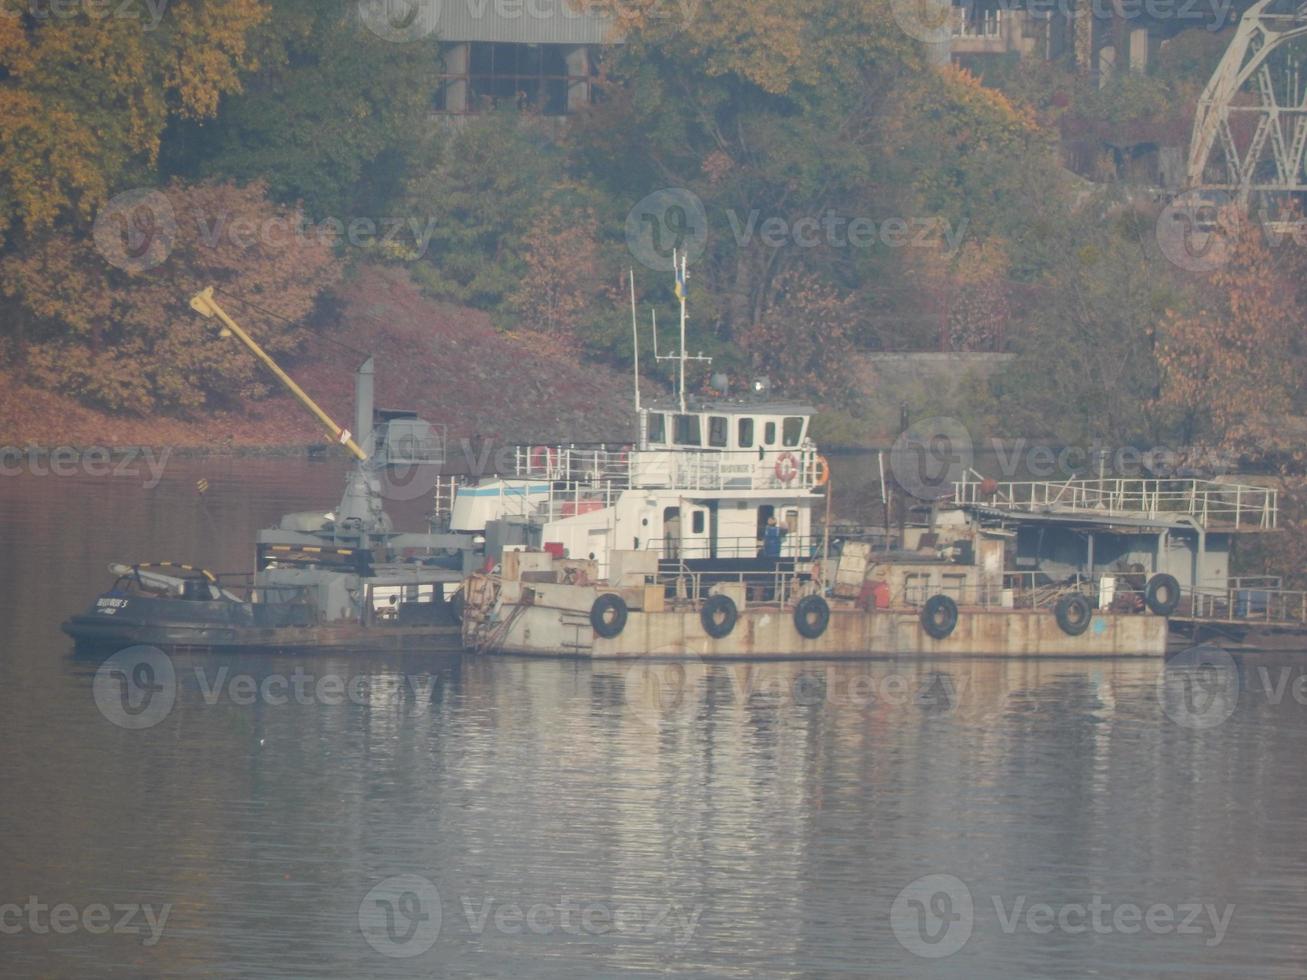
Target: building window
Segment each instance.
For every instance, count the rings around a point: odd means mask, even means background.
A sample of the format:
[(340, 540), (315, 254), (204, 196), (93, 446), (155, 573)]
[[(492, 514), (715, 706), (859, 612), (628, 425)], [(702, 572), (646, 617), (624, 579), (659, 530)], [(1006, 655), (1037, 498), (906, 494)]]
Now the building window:
[(738, 442), (739, 448), (752, 448), (754, 441), (754, 421), (750, 418), (741, 418), (738, 424)]
[[(573, 89), (579, 85), (584, 87), (583, 102), (590, 102), (592, 77), (588, 50), (570, 45), (476, 42), (458, 46), (446, 56), (446, 72), (435, 102), (436, 111), (455, 113), (511, 108), (536, 111), (549, 116), (565, 116), (576, 99)], [(583, 74), (571, 74), (568, 62), (569, 51), (579, 51), (586, 55), (579, 62), (585, 66)]]
[(712, 416), (709, 420), (709, 447), (725, 448), (728, 443), (728, 423), (726, 417)]
[(996, 38), (1002, 36), (1001, 8), (982, 8), (969, 4), (960, 6), (954, 6), (952, 12), (953, 16), (952, 33), (954, 37), (969, 38)]

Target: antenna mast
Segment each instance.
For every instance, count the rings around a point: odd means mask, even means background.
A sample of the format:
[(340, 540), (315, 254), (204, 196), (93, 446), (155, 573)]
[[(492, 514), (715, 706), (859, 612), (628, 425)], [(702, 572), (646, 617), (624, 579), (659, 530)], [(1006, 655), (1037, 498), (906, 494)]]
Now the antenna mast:
[(632, 316), (634, 354), (634, 375), (635, 397), (635, 408), (637, 416), (641, 409), (638, 327), (634, 272), (633, 267), (630, 271), (630, 292)]
[[(680, 255), (680, 263), (677, 269), (677, 280), (676, 293), (680, 300), (680, 355), (679, 378), (679, 401), (681, 414), (685, 414), (687, 410), (685, 383), (685, 367), (687, 354), (686, 347), (686, 302), (687, 282), (686, 255)], [(674, 266), (678, 255), (674, 250)]]

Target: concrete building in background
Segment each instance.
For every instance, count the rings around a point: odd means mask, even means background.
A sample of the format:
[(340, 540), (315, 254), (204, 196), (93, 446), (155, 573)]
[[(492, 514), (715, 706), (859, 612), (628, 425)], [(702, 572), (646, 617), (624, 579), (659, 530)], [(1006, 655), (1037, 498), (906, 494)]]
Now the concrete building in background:
[(1082, 70), (1096, 73), (1103, 82), (1120, 66), (1139, 73), (1146, 70), (1156, 42), (1146, 26), (1131, 26), (1124, 32), (1127, 48), (1124, 58), (1117, 58), (1112, 42), (1113, 26), (1110, 19), (1095, 14), (1093, 7), (1086, 1), (1082, 12), (1074, 6), (1058, 5), (1058, 10), (1018, 10), (1010, 3), (987, 6), (968, 0), (953, 0), (946, 58), (964, 64), (974, 59), (1002, 55), (1055, 59), (1069, 53)]
[(513, 106), (551, 116), (568, 116), (593, 102), (594, 84), (601, 51), (605, 46), (620, 42), (607, 18), (574, 10), (564, 0), (444, 0), (436, 30), (441, 41), (444, 60), (444, 81), (435, 108), (439, 114), (458, 116)]

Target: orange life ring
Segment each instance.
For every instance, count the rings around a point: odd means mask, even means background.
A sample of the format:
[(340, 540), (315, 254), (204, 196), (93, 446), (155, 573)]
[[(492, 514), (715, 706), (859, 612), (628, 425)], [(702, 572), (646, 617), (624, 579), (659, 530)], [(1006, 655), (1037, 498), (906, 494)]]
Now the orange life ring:
[(817, 455), (814, 462), (816, 469), (814, 487), (818, 488), (826, 486), (830, 480), (830, 466), (828, 461), (823, 455)]
[(532, 472), (542, 471), (546, 476), (553, 472), (557, 461), (557, 451), (545, 446), (536, 446), (531, 448), (529, 455), (529, 465)]
[(785, 452), (778, 457), (774, 469), (777, 479), (783, 484), (791, 484), (799, 474), (799, 462), (792, 452)]

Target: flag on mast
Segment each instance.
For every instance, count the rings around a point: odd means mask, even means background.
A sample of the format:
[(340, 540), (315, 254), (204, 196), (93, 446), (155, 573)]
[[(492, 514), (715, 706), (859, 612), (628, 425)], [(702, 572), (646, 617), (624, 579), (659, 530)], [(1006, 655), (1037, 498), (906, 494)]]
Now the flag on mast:
[(676, 281), (675, 290), (675, 295), (680, 302), (684, 303), (687, 295), (686, 284), (686, 273), (685, 260), (682, 258), (678, 263), (674, 255)]

